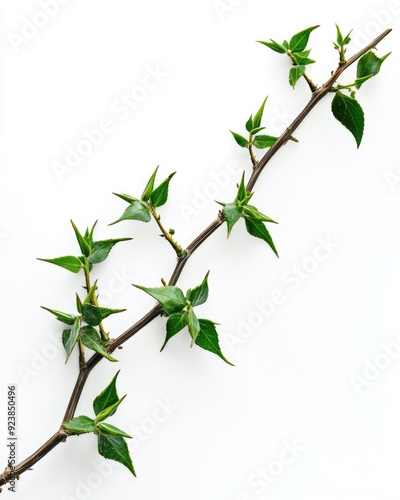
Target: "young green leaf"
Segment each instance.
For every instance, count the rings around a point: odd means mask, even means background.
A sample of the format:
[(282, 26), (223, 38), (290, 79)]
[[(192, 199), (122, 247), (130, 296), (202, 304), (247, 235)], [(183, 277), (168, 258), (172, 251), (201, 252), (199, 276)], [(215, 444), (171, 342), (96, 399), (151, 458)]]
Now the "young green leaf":
[(115, 413), (117, 409), (122, 402), (125, 398), (127, 396), (124, 396), (108, 407), (99, 412), (96, 416), (95, 422), (96, 424), (104, 420)]
[(252, 129), (250, 132), (251, 135), (255, 135), (266, 128), (267, 127), (259, 127)]
[(247, 190), (246, 189), (244, 179), (245, 174), (243, 171), (242, 177), (240, 183), (238, 187), (238, 193), (237, 191), (236, 201), (240, 202), (244, 202), (248, 194)]
[(268, 47), (276, 52), (283, 54), (287, 52), (287, 49), (282, 45), (275, 41), (271, 39), (270, 38), (270, 42), (266, 41), (258, 41), (258, 43), (260, 43)]
[(271, 136), (267, 135), (260, 135), (253, 138), (253, 145), (258, 149), (264, 149), (270, 147), (274, 145), (278, 138), (278, 137)]
[(109, 224), (112, 225), (124, 220), (136, 220), (144, 222), (148, 222), (151, 220), (151, 216), (147, 207), (142, 203), (138, 201), (134, 201), (128, 206), (122, 215), (119, 219)]
[(77, 227), (72, 220), (70, 221), (73, 227), (79, 246), (81, 251), (84, 256), (89, 256), (91, 249), (89, 242), (82, 236)]
[(381, 58), (377, 57), (374, 52), (370, 51), (361, 57), (358, 62), (357, 69), (357, 73), (356, 88), (359, 89), (364, 81), (378, 74), (380, 70), (381, 66), (383, 62), (390, 54), (390, 52)]
[(185, 307), (186, 303), (186, 299), (181, 289), (175, 286), (168, 286), (152, 288), (149, 288), (138, 285), (134, 285), (135, 287), (140, 289), (146, 292), (160, 303), (166, 315), (181, 311)]
[(43, 309), (48, 311), (54, 315), (58, 320), (68, 325), (72, 325), (75, 323), (76, 317), (75, 315), (64, 313), (60, 311), (50, 309), (46, 307), (42, 306), (41, 306)]
[(243, 207), (239, 206), (235, 203), (230, 203), (232, 204), (226, 204), (223, 211), (224, 220), (227, 222), (227, 234), (229, 238), (229, 236), (234, 225), (240, 218), (243, 214)]
[(254, 117), (253, 124), (253, 128), (258, 128), (260, 127), (266, 102), (267, 102), (268, 97), (266, 97), (263, 102), (260, 108)]
[(161, 351), (164, 349), (168, 341), (176, 334), (188, 325), (188, 313), (185, 311), (179, 311), (181, 312), (174, 313), (169, 316), (166, 325), (167, 335), (166, 333), (166, 338), (162, 347), (161, 346)]
[(114, 426), (104, 422), (103, 422), (96, 424), (96, 429), (102, 434), (104, 434), (118, 436), (129, 438), (133, 438), (131, 436), (120, 429)]
[(307, 65), (315, 63), (315, 60), (313, 60), (308, 57), (311, 51), (312, 50), (301, 51), (303, 52), (294, 53), (293, 55), (293, 59), (294, 59), (296, 64), (299, 65)]
[(95, 432), (95, 424), (94, 420), (86, 416), (78, 416), (67, 422), (63, 423), (62, 427), (70, 434), (76, 435), (86, 433)]
[(259, 212), (257, 208), (251, 205), (245, 205), (243, 208), (246, 215), (259, 220), (277, 224), (277, 222), (265, 215), (260, 212)]
[(106, 350), (101, 340), (98, 332), (91, 326), (83, 326), (80, 331), (80, 337), (82, 342), (87, 348), (96, 352), (110, 361), (114, 362), (119, 361), (112, 357)]
[(234, 367), (234, 365), (225, 358), (220, 348), (218, 334), (215, 327), (215, 323), (209, 320), (205, 319), (200, 319), (199, 322), (200, 329), (195, 341), (198, 346), (219, 356), (224, 361)]
[(69, 271), (74, 273), (78, 273), (82, 269), (83, 265), (81, 261), (78, 257), (72, 256), (64, 256), (57, 258), (51, 259), (47, 259), (39, 258), (39, 260), (53, 264), (61, 267)]
[[(74, 324), (72, 328), (69, 332), (68, 336), (65, 337), (65, 344), (64, 342), (64, 338), (63, 339), (64, 347), (66, 351), (67, 356), (66, 358), (66, 362), (67, 362), (78, 340), (79, 336), (80, 329), (81, 323), (81, 317), (79, 316), (80, 317), (76, 317)], [(63, 336), (64, 337), (64, 333), (65, 331), (64, 329)]]
[(292, 87), (294, 87), (297, 82), (305, 72), (306, 70), (306, 66), (302, 65), (297, 65), (292, 67), (291, 67), (289, 71), (289, 82)]
[(268, 244), (277, 256), (279, 257), (277, 250), (269, 233), (262, 220), (249, 217), (245, 217), (245, 222), (246, 228), (248, 233), (253, 236), (261, 239), (268, 243)]
[(157, 166), (155, 170), (149, 180), (141, 197), (141, 200), (147, 202), (149, 199), (152, 193), (154, 188), (154, 184), (157, 173), (159, 167)]
[(131, 204), (134, 202), (136, 202), (140, 201), (140, 200), (136, 198), (126, 194), (119, 194), (114, 192), (113, 194), (118, 197), (127, 202)]
[(252, 132), (251, 131), (254, 127), (253, 118), (252, 114), (246, 123), (245, 127), (248, 132)]
[(305, 50), (307, 46), (309, 38), (310, 35), (312, 31), (319, 27), (319, 25), (318, 25), (306, 29), (294, 35), (291, 39), (289, 43), (289, 48), (291, 52), (300, 52)]
[(100, 455), (107, 459), (111, 459), (116, 461), (124, 465), (131, 471), (134, 476), (136, 476), (132, 461), (130, 456), (128, 447), (125, 439), (121, 436), (99, 433), (98, 436), (98, 450)]
[(244, 148), (248, 147), (249, 143), (247, 139), (239, 134), (230, 130), (232, 131), (230, 131), (238, 145)]
[(123, 312), (127, 309), (112, 309), (100, 307), (95, 306), (89, 303), (85, 303), (87, 304), (83, 304), (82, 311), (82, 318), (84, 322), (91, 326), (98, 326), (104, 319), (113, 314)]
[(102, 262), (107, 258), (113, 246), (119, 242), (124, 241), (132, 240), (132, 238), (120, 238), (116, 239), (111, 239), (94, 242), (91, 252), (88, 259), (90, 263), (95, 264)]
[(83, 305), (81, 300), (78, 294), (76, 292), (76, 305), (78, 313), (81, 314), (82, 312), (82, 305)]
[[(87, 295), (84, 300), (84, 304), (92, 303), (93, 297), (98, 287), (97, 286), (97, 279), (96, 281), (92, 286), (88, 292)], [(78, 312), (82, 313), (82, 307), (81, 310)], [(83, 308), (83, 303), (82, 306)]]
[(339, 91), (337, 91), (332, 101), (332, 112), (336, 119), (350, 131), (356, 140), (357, 148), (359, 147), (362, 139), (364, 128), (364, 113), (358, 102), (353, 98), (346, 95)]
[(192, 338), (192, 346), (194, 343), (198, 335), (200, 330), (200, 326), (199, 321), (194, 312), (192, 307), (190, 307), (188, 311), (188, 329), (190, 334)]
[(167, 179), (162, 182), (152, 193), (150, 197), (149, 201), (152, 206), (156, 208), (164, 205), (167, 201), (168, 197), (169, 183), (172, 178), (175, 174), (175, 173), (170, 174)]
[(119, 399), (117, 392), (116, 385), (117, 378), (119, 374), (119, 370), (111, 381), (109, 385), (97, 396), (93, 402), (93, 406), (94, 412), (97, 415), (102, 411), (116, 403)]
[(194, 307), (205, 303), (208, 297), (209, 290), (208, 285), (208, 279), (209, 273), (208, 271), (205, 277), (200, 285), (192, 289), (187, 292), (187, 299), (192, 305)]

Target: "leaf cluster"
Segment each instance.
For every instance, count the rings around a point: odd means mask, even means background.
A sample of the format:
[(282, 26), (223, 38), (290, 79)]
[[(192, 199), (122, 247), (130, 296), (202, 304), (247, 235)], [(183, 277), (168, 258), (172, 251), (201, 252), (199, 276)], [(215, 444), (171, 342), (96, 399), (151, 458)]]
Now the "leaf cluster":
[(264, 223), (266, 222), (277, 224), (277, 222), (259, 211), (255, 206), (248, 204), (254, 194), (247, 191), (244, 180), (244, 172), (243, 174), (238, 189), (235, 200), (231, 203), (217, 202), (223, 206), (223, 217), (227, 224), (227, 233), (229, 238), (229, 236), (233, 227), (240, 218), (244, 219), (247, 232), (252, 236), (259, 238), (266, 242), (277, 256), (279, 256), (272, 238)]
[(269, 41), (258, 41), (262, 44), (276, 52), (282, 54), (287, 54), (290, 58), (293, 65), (289, 71), (289, 82), (292, 87), (294, 87), (299, 79), (305, 74), (308, 65), (315, 63), (315, 61), (309, 57), (311, 49), (307, 49), (309, 38), (312, 31), (313, 31), (320, 26), (312, 26), (292, 36), (289, 42), (285, 39), (281, 44), (272, 39)]
[(222, 352), (220, 347), (218, 334), (214, 322), (207, 319), (199, 319), (195, 313), (194, 308), (205, 303), (208, 298), (209, 291), (208, 280), (209, 273), (207, 273), (201, 284), (187, 291), (186, 295), (178, 286), (146, 287), (139, 285), (134, 285), (148, 294), (158, 301), (162, 308), (164, 313), (168, 318), (166, 325), (166, 338), (161, 349), (162, 351), (170, 339), (186, 327), (191, 337), (191, 347), (195, 344), (202, 348), (215, 354), (227, 363), (232, 365), (225, 357)]
[(105, 421), (115, 413), (125, 397), (119, 398), (116, 387), (116, 381), (119, 373), (118, 371), (110, 383), (93, 401), (93, 409), (95, 414), (95, 418), (93, 418), (83, 415), (74, 418), (67, 422), (63, 423), (63, 427), (64, 431), (71, 435), (78, 435), (88, 433), (94, 433), (97, 437), (99, 454), (105, 458), (114, 460), (122, 464), (126, 467), (136, 476), (135, 472), (126, 441), (126, 438), (132, 438), (129, 434), (114, 426)]

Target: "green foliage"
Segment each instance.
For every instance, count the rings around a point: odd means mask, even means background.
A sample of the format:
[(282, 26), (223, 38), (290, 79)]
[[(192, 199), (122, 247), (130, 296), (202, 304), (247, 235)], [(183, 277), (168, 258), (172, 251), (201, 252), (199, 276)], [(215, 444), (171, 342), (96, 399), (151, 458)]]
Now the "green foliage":
[(157, 167), (147, 183), (140, 200), (129, 195), (114, 193), (118, 197), (129, 203), (129, 205), (120, 218), (109, 225), (117, 223), (124, 220), (136, 220), (144, 222), (150, 222), (152, 214), (152, 209), (157, 208), (163, 205), (167, 202), (168, 198), (169, 185), (170, 181), (175, 174), (175, 172), (171, 173), (168, 177), (155, 188), (154, 187), (158, 169)]
[(344, 94), (340, 91), (337, 91), (332, 102), (332, 112), (336, 119), (346, 127), (351, 132), (355, 139), (357, 144), (357, 148), (359, 147), (362, 139), (364, 128), (364, 114), (363, 110), (359, 104), (355, 99)]
[(337, 35), (336, 42), (333, 42), (334, 47), (339, 53), (339, 62), (340, 64), (344, 64), (346, 60), (345, 61), (346, 45), (347, 45), (351, 42), (351, 38), (350, 37), (351, 31), (345, 36), (343, 36), (340, 29), (338, 25), (336, 23), (336, 31)]
[(217, 332), (215, 326), (216, 323), (206, 319), (200, 319), (199, 322), (200, 329), (198, 334), (195, 340), (195, 343), (202, 348), (217, 355), (218, 356), (229, 365), (234, 366), (230, 361), (228, 361), (222, 353), (219, 344), (219, 340)]
[(306, 50), (310, 35), (318, 26), (313, 26), (301, 31), (292, 36), (289, 42), (285, 41), (281, 44), (271, 39), (269, 42), (263, 41), (258, 42), (281, 54), (287, 54), (290, 58), (294, 66), (289, 71), (289, 83), (293, 88), (297, 82), (306, 72), (306, 66), (315, 63), (315, 60), (309, 58), (310, 49)]
[(38, 260), (54, 264), (74, 273), (78, 273), (83, 267), (81, 260), (77, 257), (73, 256), (64, 256), (59, 258), (47, 259), (39, 258)]
[(370, 51), (362, 56), (358, 61), (357, 70), (357, 78), (355, 82), (355, 86), (358, 90), (363, 83), (379, 73), (383, 61), (391, 54), (389, 53), (380, 58), (379, 59), (374, 52)]
[(251, 115), (245, 124), (245, 127), (249, 135), (248, 139), (236, 132), (230, 131), (238, 145), (249, 150), (250, 153), (253, 159), (252, 150), (253, 146), (258, 149), (264, 149), (272, 146), (277, 141), (277, 137), (266, 135), (256, 135), (266, 128), (261, 126), (262, 119), (267, 99), (266, 97), (255, 115)]
[(254, 206), (248, 204), (254, 193), (247, 192), (244, 181), (244, 175), (243, 173), (238, 189), (237, 195), (233, 203), (226, 204), (222, 202), (217, 202), (224, 207), (223, 213), (224, 219), (227, 224), (228, 234), (228, 238), (233, 227), (240, 218), (244, 218), (247, 231), (250, 235), (263, 239), (267, 243), (278, 257), (278, 253), (271, 236), (268, 231), (264, 223), (265, 222), (276, 223), (274, 220), (263, 214)]
[(113, 314), (123, 312), (127, 309), (112, 309), (100, 307), (94, 305), (89, 303), (83, 304), (82, 313), (82, 318), (88, 325), (93, 326), (98, 326), (104, 319)]
[(118, 360), (114, 358), (106, 351), (104, 344), (101, 339), (97, 330), (91, 326), (88, 325), (81, 328), (79, 335), (82, 342), (87, 348), (96, 352), (110, 361), (115, 362)]
[(93, 406), (96, 417), (95, 419), (82, 415), (62, 424), (64, 431), (71, 435), (77, 435), (87, 433), (93, 433), (97, 435), (98, 443), (98, 451), (104, 458), (113, 460), (122, 464), (130, 470), (134, 476), (136, 475), (125, 438), (131, 438), (131, 436), (122, 430), (104, 421), (113, 415), (125, 397), (119, 398), (116, 387), (116, 381), (119, 371), (107, 387), (94, 399)]
[[(184, 294), (182, 290), (176, 286), (168, 286), (153, 288), (148, 288), (141, 286), (133, 285), (147, 293), (157, 300), (168, 317), (166, 325), (166, 337), (160, 351), (162, 351), (170, 339), (187, 326), (191, 339), (191, 346), (196, 343), (205, 349), (215, 353), (225, 361), (230, 364), (224, 357), (219, 348), (218, 335), (214, 326), (213, 331), (213, 343), (206, 342), (203, 333), (198, 344), (198, 339), (201, 332), (202, 325), (216, 324), (209, 320), (199, 319), (194, 311), (194, 307), (204, 304), (208, 298), (209, 291), (208, 280), (209, 273), (208, 271), (201, 284), (189, 290)], [(218, 345), (218, 350), (214, 347)]]

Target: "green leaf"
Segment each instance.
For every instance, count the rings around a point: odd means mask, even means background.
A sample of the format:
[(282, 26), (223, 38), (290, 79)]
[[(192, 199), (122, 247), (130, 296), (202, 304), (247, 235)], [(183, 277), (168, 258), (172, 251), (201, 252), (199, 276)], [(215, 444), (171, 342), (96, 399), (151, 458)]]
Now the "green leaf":
[(95, 432), (95, 424), (94, 420), (86, 416), (78, 416), (67, 422), (63, 423), (62, 427), (70, 434), (76, 435), (86, 433)]
[(209, 291), (208, 282), (209, 270), (205, 277), (200, 285), (192, 289), (187, 292), (187, 298), (193, 307), (200, 305), (206, 302), (208, 295)]
[(99, 412), (96, 416), (95, 422), (96, 424), (104, 420), (115, 413), (117, 409), (122, 402), (125, 398), (127, 396), (124, 396), (108, 407)]
[(53, 264), (61, 267), (73, 273), (77, 273), (81, 270), (83, 266), (81, 261), (78, 257), (72, 256), (64, 256), (59, 258), (49, 259), (45, 259), (39, 258), (39, 260)]
[(260, 108), (254, 117), (253, 124), (253, 128), (258, 128), (260, 127), (266, 102), (267, 102), (268, 97), (266, 97), (263, 102)]
[(230, 131), (238, 145), (244, 148), (248, 147), (249, 143), (248, 140), (239, 134), (236, 133), (231, 130), (232, 131)]
[(181, 311), (185, 307), (186, 303), (186, 299), (181, 289), (175, 286), (169, 286), (150, 288), (145, 287), (138, 285), (134, 285), (135, 287), (140, 289), (146, 292), (160, 303), (165, 313), (165, 314), (169, 315), (173, 313)]
[(87, 348), (96, 352), (110, 361), (116, 362), (117, 360), (110, 355), (106, 350), (101, 340), (98, 332), (91, 326), (83, 326), (80, 331), (80, 337), (82, 342)]
[(363, 136), (364, 126), (364, 113), (360, 105), (354, 98), (348, 96), (337, 90), (332, 102), (332, 112), (336, 119), (341, 123), (351, 132), (355, 139), (357, 144), (357, 148), (359, 147)]
[(91, 252), (88, 259), (90, 263), (95, 264), (102, 262), (107, 258), (113, 246), (119, 242), (124, 241), (132, 240), (132, 238), (120, 238), (116, 239), (111, 239), (94, 242)]
[[(97, 286), (97, 279), (96, 281), (92, 286), (87, 294), (86, 298), (85, 296), (84, 304), (91, 303), (92, 303), (93, 297), (98, 287)], [(78, 312), (82, 313), (82, 309)], [(83, 303), (82, 306), (83, 308)]]
[(83, 304), (82, 313), (82, 318), (88, 325), (92, 326), (96, 326), (100, 324), (104, 319), (113, 314), (123, 312), (127, 309), (112, 309), (95, 306), (89, 303)]
[(190, 307), (188, 311), (188, 326), (189, 332), (192, 338), (192, 346), (196, 340), (200, 330), (200, 326), (199, 321), (194, 312), (192, 307)]
[(251, 135), (254, 135), (265, 129), (267, 127), (259, 127), (252, 129), (250, 132)]
[(297, 65), (306, 65), (310, 64), (315, 63), (315, 60), (310, 59), (308, 56), (309, 55), (311, 51), (309, 50), (308, 50), (292, 54), (294, 59)]
[(277, 224), (277, 222), (265, 215), (260, 212), (259, 212), (257, 208), (251, 205), (246, 205), (243, 207), (246, 215), (250, 216), (252, 218), (260, 220), (260, 221), (264, 221)]
[(98, 433), (98, 450), (100, 455), (107, 459), (111, 459), (116, 461), (124, 465), (131, 471), (134, 476), (136, 476), (132, 461), (130, 456), (129, 451), (127, 444), (125, 440), (122, 436), (118, 436), (106, 434)]
[(83, 305), (81, 300), (78, 294), (76, 292), (76, 305), (78, 313), (81, 314), (82, 312), (82, 305)]
[(117, 378), (119, 374), (119, 370), (111, 381), (109, 385), (97, 396), (93, 402), (93, 406), (94, 412), (97, 415), (102, 411), (116, 403), (119, 399), (117, 392), (116, 385)]
[(270, 147), (274, 145), (278, 138), (278, 137), (271, 136), (267, 135), (259, 135), (254, 138), (253, 141), (254, 146), (258, 149), (264, 149)]
[(64, 340), (64, 335), (65, 331), (64, 329), (63, 336), (63, 341), (67, 356), (66, 358), (66, 362), (67, 362), (78, 340), (79, 336), (81, 321), (81, 317), (76, 317), (73, 328), (69, 331), (68, 338), (66, 334), (65, 337), (65, 343)]
[(75, 323), (76, 317), (77, 316), (69, 314), (59, 311), (50, 309), (46, 307), (42, 306), (41, 306), (43, 309), (48, 311), (54, 315), (58, 320), (64, 323), (69, 325), (73, 325)]
[(103, 434), (118, 436), (129, 438), (133, 438), (131, 436), (120, 429), (114, 426), (104, 422), (102, 422), (97, 424), (96, 429), (98, 429), (102, 435)]
[(242, 202), (245, 200), (248, 194), (247, 190), (246, 189), (244, 179), (245, 174), (243, 171), (242, 177), (240, 183), (238, 187), (238, 190), (236, 198), (237, 201)]
[(128, 206), (120, 218), (109, 225), (112, 225), (124, 220), (136, 220), (144, 222), (148, 222), (151, 220), (151, 216), (147, 207), (142, 203), (138, 201), (134, 201)]
[(179, 311), (181, 312), (174, 313), (170, 315), (167, 321), (166, 326), (167, 333), (166, 338), (162, 347), (161, 351), (164, 349), (168, 341), (176, 334), (188, 325), (188, 313), (185, 311)]
[(300, 52), (305, 50), (307, 46), (309, 38), (310, 35), (312, 31), (319, 27), (319, 25), (318, 25), (306, 29), (294, 35), (291, 39), (289, 43), (289, 48), (291, 52)]
[(76, 226), (72, 220), (70, 221), (73, 227), (79, 246), (81, 251), (84, 256), (89, 256), (91, 249), (89, 242), (83, 237)]
[(152, 193), (150, 197), (150, 204), (154, 207), (158, 207), (164, 205), (167, 201), (168, 197), (169, 183), (172, 178), (175, 174), (177, 172), (174, 172), (169, 175), (167, 179), (162, 182)]
[(138, 199), (129, 195), (124, 194), (112, 193), (116, 196), (131, 204), (131, 203), (139, 201)]
[(157, 166), (155, 170), (149, 180), (141, 197), (141, 200), (146, 202), (149, 200), (154, 188), (154, 184), (157, 173), (159, 167)]
[(226, 359), (222, 353), (219, 345), (219, 341), (218, 334), (215, 327), (215, 323), (209, 320), (205, 319), (200, 319), (199, 322), (200, 329), (195, 341), (198, 346), (219, 356), (224, 361), (232, 366), (235, 366)]
[(282, 45), (275, 41), (271, 39), (270, 38), (270, 42), (266, 41), (258, 41), (258, 43), (260, 43), (268, 47), (276, 52), (283, 54), (287, 52), (287, 49)]
[(383, 62), (390, 54), (390, 52), (381, 58), (377, 57), (374, 52), (370, 51), (361, 57), (358, 62), (357, 69), (357, 73), (356, 88), (359, 89), (364, 81), (378, 74), (380, 70), (381, 66)]
[(297, 82), (305, 72), (306, 70), (306, 66), (302, 65), (297, 65), (290, 68), (289, 73), (289, 82), (292, 87), (294, 87)]
[(254, 127), (253, 121), (253, 117), (252, 114), (246, 123), (245, 127), (248, 132), (252, 132), (251, 131)]
[(227, 230), (228, 238), (234, 225), (240, 218), (243, 214), (243, 207), (239, 206), (235, 203), (229, 203), (231, 204), (226, 204), (223, 211), (224, 219), (227, 223)]
[(278, 253), (271, 237), (267, 229), (262, 221), (254, 218), (245, 217), (245, 222), (246, 228), (249, 234), (253, 236), (261, 239), (268, 243), (268, 244), (277, 256), (279, 257)]

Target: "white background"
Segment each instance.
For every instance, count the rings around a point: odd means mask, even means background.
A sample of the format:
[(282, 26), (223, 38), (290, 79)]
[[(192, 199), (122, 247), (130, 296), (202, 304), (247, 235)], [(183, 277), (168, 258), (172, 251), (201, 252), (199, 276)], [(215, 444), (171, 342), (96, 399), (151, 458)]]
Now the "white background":
[[(122, 466), (104, 461), (97, 453), (95, 439), (89, 435), (67, 440), (22, 477), (18, 485), (18, 499), (133, 498), (137, 499), (280, 500), (399, 500), (400, 400), (399, 396), (400, 316), (400, 204), (398, 120), (398, 33), (396, 29), (379, 47), (379, 55), (394, 50), (378, 77), (365, 84), (357, 96), (366, 114), (365, 135), (359, 151), (351, 134), (331, 116), (329, 96), (314, 110), (295, 135), (301, 142), (287, 144), (263, 173), (255, 189), (254, 204), (281, 224), (269, 228), (280, 253), (279, 261), (263, 241), (248, 236), (239, 222), (228, 241), (224, 227), (212, 236), (188, 264), (180, 282), (184, 290), (198, 284), (210, 268), (210, 297), (198, 314), (217, 321), (224, 353), (235, 365), (234, 369), (200, 348), (189, 349), (190, 339), (185, 331), (175, 337), (161, 355), (165, 320), (160, 317), (117, 352), (119, 365), (104, 362), (96, 368), (84, 390), (77, 414), (91, 414), (91, 403), (120, 367), (119, 393), (128, 395), (112, 422), (135, 436), (130, 444), (137, 480)], [(119, 217), (127, 205), (110, 193), (122, 191), (139, 197), (150, 174), (159, 163), (159, 181), (175, 170), (168, 205), (159, 210), (166, 225), (175, 227), (177, 240), (185, 246), (215, 218), (218, 208), (213, 200), (232, 201), (242, 170), (251, 171), (246, 153), (233, 142), (229, 129), (244, 133), (244, 122), (269, 94), (265, 117), (268, 133), (280, 133), (308, 100), (310, 91), (302, 80), (293, 91), (286, 80), (290, 61), (254, 41), (272, 38), (280, 41), (307, 27), (320, 24), (309, 40), (316, 63), (309, 74), (321, 85), (336, 66), (337, 55), (332, 47), (337, 21), (345, 32), (353, 28), (352, 54), (386, 28), (399, 28), (400, 1), (324, 2), (272, 2), (257, 0), (194, 1), (64, 1), (50, 19), (43, 17), (43, 2), (3, 0), (1, 7), (2, 39), (0, 246), (2, 338), (1, 345), (0, 467), (6, 466), (6, 394), (8, 384), (17, 383), (18, 417), (18, 458), (22, 461), (58, 429), (77, 373), (76, 358), (65, 365), (60, 339), (62, 325), (38, 306), (74, 312), (74, 293), (81, 290), (82, 278), (35, 259), (77, 253), (70, 218), (82, 229), (98, 220), (97, 239), (132, 236), (135, 240), (116, 246), (107, 262), (95, 268), (105, 305), (129, 309), (105, 323), (115, 337), (151, 308), (153, 301), (129, 283), (156, 286), (171, 273), (176, 259), (154, 224), (127, 222), (107, 228), (107, 224)], [(113, 128), (78, 165), (63, 173), (54, 168), (55, 162), (65, 163), (68, 148), (75, 148), (104, 119)], [(140, 93), (141, 102), (125, 116), (119, 107), (122, 96), (143, 85), (150, 70), (162, 72), (154, 89)], [(351, 68), (340, 83), (351, 83), (355, 71)], [(26, 27), (33, 20), (44, 25), (33, 31)], [(269, 300), (280, 293), (281, 301), (274, 306)], [(268, 483), (260, 475), (264, 469), (272, 480)], [(293, 278), (300, 268), (303, 278)]]

